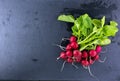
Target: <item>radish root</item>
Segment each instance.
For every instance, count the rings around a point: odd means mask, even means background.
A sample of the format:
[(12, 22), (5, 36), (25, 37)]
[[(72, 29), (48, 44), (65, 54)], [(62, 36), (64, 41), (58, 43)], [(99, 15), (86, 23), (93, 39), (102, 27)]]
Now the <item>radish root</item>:
[(64, 68), (66, 61), (63, 62), (60, 72), (61, 71), (62, 72)]
[(57, 61), (61, 58), (59, 57), (55, 60)]
[(91, 71), (90, 66), (87, 67), (87, 68), (90, 75), (91, 76), (97, 80), (98, 81), (100, 81), (96, 76), (95, 77)]
[(87, 69), (87, 67), (83, 65), (83, 68), (86, 69)]
[(77, 69), (78, 69), (78, 65), (77, 67), (73, 62), (72, 65)]
[(90, 75), (90, 76), (95, 77), (92, 73), (89, 65), (87, 68)]
[(62, 38), (62, 42), (64, 40), (69, 40), (69, 38)]
[(65, 47), (57, 44), (52, 44), (59, 47), (60, 47), (61, 50), (65, 51)]
[(107, 52), (107, 48), (106, 47), (104, 51), (101, 51), (101, 53), (106, 53)]
[(106, 56), (103, 60), (99, 59), (98, 61), (101, 63), (104, 63), (106, 61), (107, 57)]

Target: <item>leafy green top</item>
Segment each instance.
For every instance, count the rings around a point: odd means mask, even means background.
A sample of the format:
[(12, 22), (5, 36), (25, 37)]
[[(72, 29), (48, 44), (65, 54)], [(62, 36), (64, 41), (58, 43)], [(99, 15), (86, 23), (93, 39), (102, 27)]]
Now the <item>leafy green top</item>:
[(107, 37), (111, 36), (115, 36), (118, 31), (117, 25), (118, 26), (117, 22), (113, 21), (112, 22), (111, 20), (109, 25), (105, 25), (105, 17), (104, 15), (102, 19), (91, 19), (88, 14), (83, 14), (85, 15), (82, 15), (75, 19), (72, 15), (60, 15), (58, 18), (58, 20), (68, 22), (74, 23), (74, 25), (72, 27), (72, 34), (78, 38), (78, 40), (77, 41), (80, 46), (80, 50), (83, 51), (81, 50), (87, 49), (85, 50), (95, 49), (96, 45), (107, 45), (111, 43), (111, 40)]

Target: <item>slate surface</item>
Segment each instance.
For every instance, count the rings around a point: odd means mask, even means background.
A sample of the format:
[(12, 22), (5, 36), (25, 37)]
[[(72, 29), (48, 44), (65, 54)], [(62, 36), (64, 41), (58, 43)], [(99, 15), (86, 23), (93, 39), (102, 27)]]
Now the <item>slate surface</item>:
[[(61, 64), (62, 66), (62, 61), (60, 61), (56, 62), (56, 58), (57, 58), (61, 50), (59, 48), (52, 45), (53, 43), (57, 43), (59, 44), (62, 37), (69, 37), (71, 33), (67, 31), (67, 27), (70, 26), (65, 23), (57, 21), (57, 16), (63, 13), (68, 14), (72, 14), (75, 16), (82, 15), (80, 14), (88, 13), (91, 17), (96, 18), (100, 18), (105, 15), (107, 19), (106, 21), (113, 20), (117, 21), (120, 25), (120, 4), (119, 0), (0, 0), (0, 79), (3, 80), (70, 80), (91, 81), (96, 81), (96, 80), (89, 76), (88, 72), (79, 65), (79, 69), (77, 70), (72, 66), (70, 64), (66, 64), (63, 72), (60, 72)], [(105, 55), (108, 58), (105, 63), (102, 64), (97, 62), (91, 67), (92, 72), (101, 80), (99, 81), (120, 81), (120, 63), (119, 65), (120, 57), (120, 32), (118, 32), (116, 36), (117, 37), (112, 38), (112, 44), (106, 47), (108, 51), (104, 54), (100, 54), (104, 57)]]

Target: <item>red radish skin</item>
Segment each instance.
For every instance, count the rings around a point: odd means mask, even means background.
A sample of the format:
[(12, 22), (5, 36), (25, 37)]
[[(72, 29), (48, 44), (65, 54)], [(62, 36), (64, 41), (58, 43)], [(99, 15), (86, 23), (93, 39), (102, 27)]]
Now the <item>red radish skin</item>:
[(79, 63), (81, 61), (81, 57), (75, 57), (75, 61)]
[(93, 64), (94, 62), (91, 58), (89, 61), (89, 64)]
[(76, 57), (80, 57), (82, 53), (78, 50), (74, 50), (73, 52), (73, 56)]
[(94, 60), (98, 60), (99, 59), (99, 55), (96, 55), (94, 58)]
[(97, 52), (94, 50), (90, 50), (89, 53), (90, 56), (93, 57), (97, 55)]
[(83, 51), (82, 54), (82, 58), (87, 58), (88, 56), (88, 55), (87, 51)]
[(72, 57), (73, 53), (72, 55), (72, 51), (66, 51), (67, 58), (68, 57)]
[(65, 49), (66, 49), (64, 53), (64, 51), (60, 53), (60, 56), (56, 59), (60, 59), (60, 58), (64, 60), (69, 63), (74, 63), (72, 62), (80, 63), (84, 66), (86, 66), (86, 67), (93, 64), (96, 60), (99, 60), (99, 54), (97, 53), (100, 53), (102, 49), (103, 48), (99, 45), (97, 45), (95, 50), (88, 50), (90, 51), (83, 50), (82, 52), (78, 50), (79, 45), (78, 45), (77, 41), (77, 37), (73, 36), (72, 35), (69, 39), (69, 43), (70, 42), (66, 47)]
[(103, 48), (99, 45), (98, 44), (95, 51), (98, 53), (100, 53), (102, 49)]
[(71, 36), (70, 38), (70, 42), (76, 42), (76, 37), (75, 36)]
[(74, 49), (78, 49), (78, 46), (77, 42), (71, 42), (71, 47)]
[(72, 58), (68, 58), (67, 61), (68, 63), (72, 63), (73, 61), (73, 59)]
[(82, 60), (82, 62), (81, 62), (83, 66), (89, 66), (89, 62), (86, 60)]
[(61, 52), (60, 54), (60, 58), (65, 59), (66, 59), (66, 53), (65, 52)]
[(66, 47), (66, 49), (67, 51), (72, 49), (71, 44), (68, 44)]

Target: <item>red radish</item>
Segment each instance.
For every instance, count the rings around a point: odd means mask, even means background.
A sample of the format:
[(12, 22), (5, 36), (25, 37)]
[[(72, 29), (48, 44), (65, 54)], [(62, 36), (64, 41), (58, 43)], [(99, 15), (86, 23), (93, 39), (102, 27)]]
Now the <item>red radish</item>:
[(74, 50), (73, 52), (73, 56), (76, 57), (80, 57), (82, 53), (78, 50)]
[(85, 50), (84, 52), (83, 50), (82, 55), (83, 58), (87, 58), (88, 56), (88, 54)]
[(82, 63), (81, 61), (82, 65), (87, 66), (89, 65), (89, 62), (86, 60), (82, 60)]
[(68, 58), (67, 61), (68, 63), (72, 63), (73, 61), (73, 59), (72, 58)]
[(94, 50), (90, 50), (89, 53), (90, 56), (93, 57), (97, 55), (97, 52)]
[(73, 53), (72, 55), (72, 51), (66, 51), (67, 58), (68, 57), (72, 57)]
[(98, 60), (99, 59), (99, 55), (96, 55), (94, 58), (94, 60)]
[(100, 53), (102, 49), (103, 48), (99, 45), (98, 44), (95, 51), (98, 53)]
[(81, 60), (86, 60), (88, 58), (85, 58), (81, 57)]
[(65, 59), (66, 57), (66, 53), (65, 52), (61, 52), (60, 54), (60, 58)]
[(78, 46), (77, 42), (71, 42), (71, 46), (73, 49), (77, 49), (78, 47)]
[(91, 58), (89, 61), (89, 64), (93, 64), (94, 62)]
[(75, 61), (78, 62), (82, 61), (81, 60), (81, 57), (75, 57)]
[(66, 50), (71, 50), (72, 49), (71, 44), (69, 44), (66, 46)]
[(76, 37), (75, 36), (71, 36), (70, 38), (70, 42), (76, 42)]

